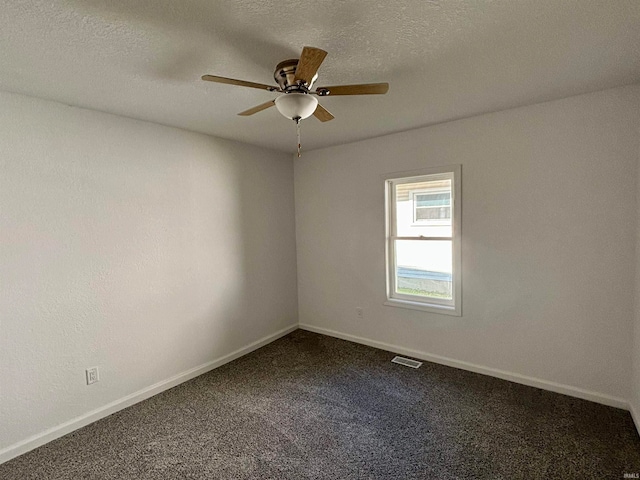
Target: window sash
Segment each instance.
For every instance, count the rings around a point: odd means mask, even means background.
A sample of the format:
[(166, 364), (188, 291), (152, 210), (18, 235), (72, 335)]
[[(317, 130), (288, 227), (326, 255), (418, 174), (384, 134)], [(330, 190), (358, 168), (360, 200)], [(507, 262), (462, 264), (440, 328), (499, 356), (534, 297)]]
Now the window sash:
[(399, 292), (397, 284), (397, 274), (398, 270), (396, 244), (397, 240), (422, 241), (428, 242), (433, 241), (453, 241), (453, 237), (396, 237), (390, 239), (389, 251), (392, 264), (388, 273), (390, 282), (390, 290), (389, 294), (390, 298), (398, 299), (430, 305), (439, 306), (453, 307), (455, 303), (454, 275), (452, 272), (452, 299), (435, 297), (431, 296), (415, 295)]

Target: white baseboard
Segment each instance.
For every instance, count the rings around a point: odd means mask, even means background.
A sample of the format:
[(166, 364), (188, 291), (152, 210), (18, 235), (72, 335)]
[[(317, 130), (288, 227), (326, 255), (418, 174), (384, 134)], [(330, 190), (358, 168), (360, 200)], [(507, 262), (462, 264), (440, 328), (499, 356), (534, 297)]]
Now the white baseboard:
[(176, 375), (89, 412), (10, 446), (0, 451), (0, 464), (65, 435), (125, 408), (135, 404), (232, 361), (276, 340), (297, 329), (299, 325), (295, 324), (269, 335), (224, 356)]
[(640, 415), (629, 402), (623, 399), (522, 375), (477, 365), (369, 339), (305, 324), (292, 325), (217, 359), (181, 373), (124, 397), (69, 421), (23, 440), (0, 451), (0, 464), (114, 413), (153, 396), (232, 361), (278, 339), (299, 328), (305, 330), (346, 340), (440, 364), (491, 376), (591, 401), (618, 408), (629, 410), (640, 435)]
[[(301, 329), (346, 340), (384, 350), (405, 355), (427, 361), (486, 375), (499, 378), (513, 382), (571, 396), (622, 409), (630, 410), (629, 402), (624, 399), (582, 389), (549, 381), (474, 364), (424, 352), (406, 348), (369, 339), (314, 326), (305, 324), (299, 324)], [(636, 417), (636, 426), (638, 426), (638, 418)]]

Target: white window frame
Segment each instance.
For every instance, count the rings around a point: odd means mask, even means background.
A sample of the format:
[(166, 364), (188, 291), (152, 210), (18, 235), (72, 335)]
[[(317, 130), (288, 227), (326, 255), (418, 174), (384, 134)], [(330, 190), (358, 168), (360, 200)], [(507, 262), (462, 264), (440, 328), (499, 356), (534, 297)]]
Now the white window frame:
[[(405, 172), (398, 172), (387, 174), (383, 176), (385, 188), (385, 229), (386, 293), (387, 299), (383, 305), (405, 308), (455, 316), (462, 316), (461, 213), (461, 165), (435, 167)], [(423, 297), (414, 295), (396, 293), (395, 280), (396, 269), (395, 260), (395, 240), (412, 240), (417, 241), (452, 240), (452, 299), (450, 300)], [(436, 180), (452, 174), (453, 175), (451, 191), (452, 233), (451, 237), (426, 237), (417, 235), (408, 237), (397, 237), (396, 232), (397, 225), (395, 219), (396, 209), (395, 186), (400, 184)]]

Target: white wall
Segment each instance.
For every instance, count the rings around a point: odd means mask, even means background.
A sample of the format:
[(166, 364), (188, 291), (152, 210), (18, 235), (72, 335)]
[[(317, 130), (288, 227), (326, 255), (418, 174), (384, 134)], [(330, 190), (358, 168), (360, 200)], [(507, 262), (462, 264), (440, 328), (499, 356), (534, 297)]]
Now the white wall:
[[(636, 286), (633, 349), (633, 360), (631, 386), (630, 405), (632, 414), (639, 433), (640, 433), (640, 173), (637, 181), (637, 198), (638, 204), (636, 217), (637, 221), (636, 244)], [(638, 167), (640, 172), (640, 140), (638, 141)], [(636, 134), (638, 139), (640, 138), (640, 126)]]
[[(481, 116), (351, 144), (307, 152), (295, 165), (296, 227), (297, 234), (299, 319), (302, 326), (379, 345), (387, 344), (447, 362), (570, 393), (623, 407), (630, 395), (632, 331), (635, 264), (634, 259), (637, 216), (636, 185), (640, 115), (640, 86), (631, 86)], [(459, 318), (385, 306), (383, 173), (462, 163), (463, 316)], [(365, 320), (357, 320), (355, 307), (363, 307)]]
[[(0, 452), (12, 457), (16, 446), (44, 432), (192, 368), (211, 362), (255, 341), (297, 324), (296, 271), (292, 160), (290, 156), (198, 134), (12, 94), (0, 93), (0, 284)], [(84, 369), (99, 365), (102, 380), (93, 386), (85, 386)]]

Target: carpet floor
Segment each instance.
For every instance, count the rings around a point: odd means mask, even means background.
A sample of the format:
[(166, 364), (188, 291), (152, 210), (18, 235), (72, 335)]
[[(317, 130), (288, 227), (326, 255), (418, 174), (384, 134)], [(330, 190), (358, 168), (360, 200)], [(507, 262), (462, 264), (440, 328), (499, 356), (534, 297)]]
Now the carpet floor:
[(623, 479), (625, 474), (640, 474), (640, 440), (628, 412), (582, 400), (428, 362), (418, 370), (391, 363), (392, 353), (304, 331), (298, 330), (281, 339), (235, 361), (56, 440), (0, 466), (0, 479), (439, 479)]

